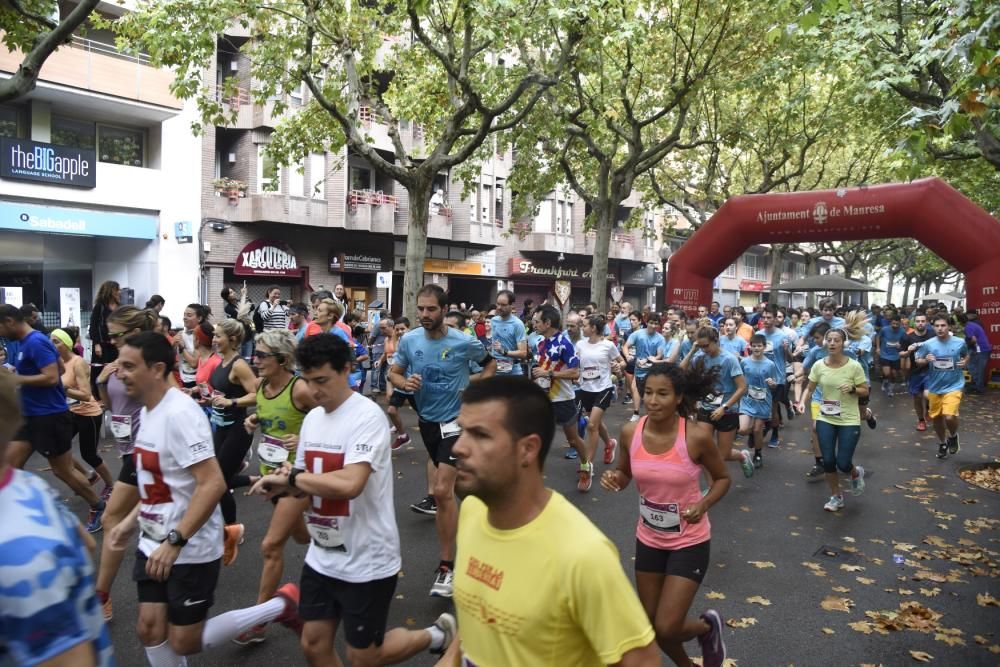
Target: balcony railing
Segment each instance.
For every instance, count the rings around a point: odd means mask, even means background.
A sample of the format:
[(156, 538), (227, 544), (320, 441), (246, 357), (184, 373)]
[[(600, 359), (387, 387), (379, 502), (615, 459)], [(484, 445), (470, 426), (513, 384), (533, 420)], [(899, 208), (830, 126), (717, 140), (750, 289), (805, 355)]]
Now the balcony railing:
[(391, 206), (393, 211), (396, 211), (397, 205), (397, 198), (391, 195), (387, 195), (382, 191), (378, 191), (363, 189), (350, 190), (348, 197), (348, 204), (352, 211), (356, 211), (359, 205), (386, 206)]
[(250, 104), (251, 100), (248, 88), (237, 87), (233, 93), (229, 94), (222, 88), (217, 88), (216, 93), (216, 99), (220, 102), (231, 106), (238, 110), (242, 106)]
[(76, 49), (80, 49), (89, 53), (93, 53), (100, 54), (148, 66), (152, 66), (150, 58), (148, 54), (140, 53), (135, 54), (122, 51), (114, 45), (88, 39), (74, 35), (70, 39), (70, 47)]

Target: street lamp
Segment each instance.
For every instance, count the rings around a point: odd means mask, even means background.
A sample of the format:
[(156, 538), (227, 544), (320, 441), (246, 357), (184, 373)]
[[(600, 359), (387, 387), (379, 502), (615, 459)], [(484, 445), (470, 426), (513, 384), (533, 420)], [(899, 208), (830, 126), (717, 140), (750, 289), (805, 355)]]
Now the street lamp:
[(658, 251), (658, 255), (661, 261), (662, 273), (661, 292), (660, 305), (661, 307), (666, 305), (666, 279), (668, 262), (672, 254), (672, 251), (668, 241), (661, 245)]

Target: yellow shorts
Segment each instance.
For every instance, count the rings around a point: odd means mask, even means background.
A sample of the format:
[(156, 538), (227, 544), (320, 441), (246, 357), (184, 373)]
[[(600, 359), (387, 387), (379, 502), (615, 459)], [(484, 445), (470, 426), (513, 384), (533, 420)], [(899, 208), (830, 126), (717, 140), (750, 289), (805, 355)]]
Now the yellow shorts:
[(810, 401), (811, 414), (813, 422), (817, 421), (820, 414), (820, 403), (815, 401)]
[(959, 408), (963, 392), (958, 390), (942, 394), (937, 394), (928, 392), (928, 417), (932, 419), (941, 415), (952, 416), (957, 416), (959, 413)]

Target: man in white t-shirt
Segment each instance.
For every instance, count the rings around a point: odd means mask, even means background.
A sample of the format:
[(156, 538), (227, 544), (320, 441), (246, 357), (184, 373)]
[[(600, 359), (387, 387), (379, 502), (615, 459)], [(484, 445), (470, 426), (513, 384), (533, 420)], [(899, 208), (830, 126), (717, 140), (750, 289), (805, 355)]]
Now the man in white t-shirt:
[(262, 477), (250, 491), (271, 498), (287, 494), (299, 497), (311, 539), (302, 571), (300, 613), (303, 621), (302, 648), (310, 665), (330, 665), (334, 654), (334, 637), (339, 625), (343, 625), (351, 665), (380, 665), (400, 662), (426, 649), (440, 653), (448, 646), (456, 630), (454, 617), (443, 613), (432, 626), (421, 630), (385, 629), (401, 563), (399, 538), (394, 511), (389, 422), (379, 407), (351, 389), (348, 380), (352, 365), (352, 350), (343, 340), (327, 333), (306, 338), (297, 349), (296, 358), (318, 406), (308, 413), (301, 427), (295, 465)]
[(222, 521), (218, 503), (227, 486), (215, 457), (211, 430), (205, 413), (191, 398), (169, 384), (176, 357), (170, 344), (160, 333), (146, 332), (128, 338), (118, 358), (118, 374), (129, 396), (143, 405), (140, 415), (141, 428), (136, 437), (134, 455), (140, 500), (133, 512), (110, 532), (111, 548), (122, 549), (133, 532), (141, 530), (133, 575), (137, 583), (139, 602), (138, 632), (151, 667), (180, 667), (187, 664), (184, 656), (227, 642), (253, 626), (278, 621), (297, 629), (298, 588), (293, 584), (284, 585), (271, 600), (251, 608), (229, 612), (206, 621), (218, 579), (223, 546)]

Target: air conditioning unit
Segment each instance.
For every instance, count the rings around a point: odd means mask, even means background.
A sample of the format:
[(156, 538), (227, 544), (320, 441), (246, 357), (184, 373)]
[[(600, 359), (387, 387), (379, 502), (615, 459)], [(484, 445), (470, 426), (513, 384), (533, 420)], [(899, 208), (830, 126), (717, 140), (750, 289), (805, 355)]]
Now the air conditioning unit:
[(237, 72), (239, 69), (239, 65), (238, 60), (234, 60), (230, 61), (230, 70), (233, 72)]

